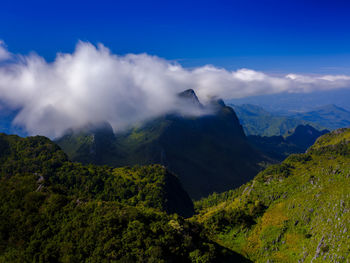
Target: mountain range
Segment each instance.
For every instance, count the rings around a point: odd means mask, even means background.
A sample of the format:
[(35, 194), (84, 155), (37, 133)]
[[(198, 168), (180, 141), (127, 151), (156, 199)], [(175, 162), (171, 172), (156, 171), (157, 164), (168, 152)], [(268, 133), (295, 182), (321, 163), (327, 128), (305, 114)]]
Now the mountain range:
[(249, 104), (256, 105), (262, 107), (268, 111), (281, 115), (287, 114), (293, 112), (299, 111), (306, 112), (312, 111), (316, 108), (322, 107), (329, 104), (335, 104), (349, 111), (350, 109), (350, 88), (345, 88), (343, 89), (337, 89), (321, 90), (308, 93), (293, 93), (285, 92), (273, 94), (269, 94), (245, 97), (243, 98), (231, 99), (225, 102), (230, 105), (232, 104), (236, 105)]
[(249, 104), (234, 105), (230, 104), (235, 111), (247, 135), (272, 136), (288, 136), (298, 125), (308, 125), (320, 130), (326, 129), (331, 130), (350, 126), (350, 112), (342, 108), (335, 105), (325, 105), (321, 107), (318, 107), (308, 111), (288, 111), (279, 113), (266, 111), (263, 107), (255, 105)]
[(186, 115), (176, 112), (170, 113), (140, 124), (124, 131), (115, 133), (108, 123), (89, 125), (83, 128), (69, 131), (62, 137), (57, 139), (56, 143), (66, 152), (71, 160), (84, 163), (105, 164), (115, 167), (152, 164), (157, 163), (164, 165), (178, 176), (186, 191), (190, 194), (191, 198), (198, 199), (215, 191), (220, 192), (236, 187), (252, 179), (256, 174), (270, 159), (250, 145), (235, 113), (231, 107), (226, 106), (222, 100), (213, 100), (207, 105), (202, 106), (193, 90), (188, 90), (178, 95), (184, 104), (196, 107), (206, 113), (199, 115)]
[(344, 109), (333, 104), (315, 108), (311, 111), (295, 113), (290, 114), (290, 117), (301, 120), (318, 124), (322, 127), (326, 127), (328, 129), (333, 130), (339, 128), (350, 127), (350, 112)]
[(298, 125), (312, 125), (316, 128), (320, 128), (319, 126), (307, 121), (287, 116), (283, 116), (269, 112), (260, 106), (249, 104), (236, 105), (230, 104), (236, 113), (247, 135), (272, 136), (284, 136), (290, 131), (294, 130)]

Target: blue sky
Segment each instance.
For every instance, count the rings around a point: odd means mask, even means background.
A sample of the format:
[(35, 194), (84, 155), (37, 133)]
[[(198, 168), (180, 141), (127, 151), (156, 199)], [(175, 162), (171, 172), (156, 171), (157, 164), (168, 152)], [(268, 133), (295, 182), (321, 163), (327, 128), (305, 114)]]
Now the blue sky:
[(2, 0), (0, 6), (0, 39), (4, 40), (11, 52), (25, 54), (34, 51), (49, 60), (53, 60), (57, 52), (72, 52), (78, 40), (89, 41), (94, 44), (101, 42), (117, 54), (144, 52), (171, 60), (176, 60), (186, 67), (192, 67), (211, 64), (229, 69), (249, 68), (270, 73), (289, 73), (350, 74), (350, 4), (345, 1), (266, 1), (262, 0), (258, 1), (247, 0), (241, 1), (67, 1), (30, 1)]

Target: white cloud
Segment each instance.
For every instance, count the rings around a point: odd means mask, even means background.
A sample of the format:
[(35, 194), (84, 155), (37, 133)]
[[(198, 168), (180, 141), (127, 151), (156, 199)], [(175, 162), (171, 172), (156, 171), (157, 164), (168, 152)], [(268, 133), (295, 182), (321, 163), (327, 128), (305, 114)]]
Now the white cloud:
[(5, 44), (1, 39), (0, 42), (0, 62), (3, 61), (7, 60), (11, 58), (11, 55), (6, 48)]
[[(264, 73), (248, 69), (240, 69), (236, 71), (230, 71), (212, 66), (202, 66), (189, 71), (178, 64), (171, 63), (161, 58), (144, 54), (119, 56), (111, 53), (107, 48), (100, 44), (96, 47), (89, 43), (79, 42), (73, 54), (58, 54), (54, 62), (48, 63), (40, 56), (33, 54), (26, 56), (18, 56), (10, 63), (3, 64), (0, 68), (0, 100), (20, 110), (14, 122), (21, 125), (31, 134), (40, 134), (52, 137), (61, 135), (66, 129), (91, 122), (108, 120), (116, 130), (136, 122), (170, 111), (177, 107), (176, 94), (186, 89), (193, 88), (201, 100), (205, 102), (209, 97), (216, 96), (226, 99), (243, 97), (253, 95), (278, 93), (283, 92), (310, 92), (316, 90), (350, 87), (350, 76), (312, 76), (291, 74), (279, 77), (274, 77)], [(8, 59), (15, 56), (9, 53), (2, 42), (0, 42), (0, 59)]]

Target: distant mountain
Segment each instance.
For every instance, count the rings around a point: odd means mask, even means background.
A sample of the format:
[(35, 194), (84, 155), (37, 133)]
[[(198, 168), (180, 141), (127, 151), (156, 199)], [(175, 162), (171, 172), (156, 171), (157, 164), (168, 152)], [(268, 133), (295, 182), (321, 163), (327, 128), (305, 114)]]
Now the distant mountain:
[(267, 110), (267, 111), (279, 113), (286, 113), (290, 112), (301, 111), (305, 112), (310, 111), (318, 107), (329, 104), (335, 104), (350, 111), (350, 86), (349, 88), (333, 89), (330, 90), (316, 91), (308, 93), (290, 93), (286, 92), (274, 94), (270, 94), (246, 97), (237, 99), (232, 99), (225, 102), (228, 104), (233, 104), (237, 105), (246, 104), (251, 104), (260, 106)]
[(254, 262), (347, 262), (350, 257), (349, 251), (350, 243), (350, 147), (350, 129), (339, 129), (320, 137), (313, 146), (311, 146), (305, 154), (294, 154), (288, 157), (283, 163), (270, 166), (265, 170), (257, 175), (253, 180), (237, 189), (219, 194), (214, 194), (194, 204), (199, 214), (195, 219), (204, 225), (214, 239), (224, 246), (244, 255)]
[(316, 108), (311, 111), (298, 113), (289, 115), (294, 118), (299, 119), (306, 121), (315, 123), (323, 127), (325, 127), (331, 130), (335, 129), (340, 128), (350, 127), (350, 112), (344, 109), (333, 104), (328, 105)]
[(320, 131), (316, 129), (309, 125), (299, 125), (291, 134), (286, 137), (280, 136), (273, 136), (269, 137), (265, 136), (248, 136), (248, 140), (252, 145), (271, 158), (281, 161), (283, 160), (291, 154), (300, 153), (304, 153), (317, 139), (319, 137), (330, 131), (324, 130)]
[[(214, 100), (205, 106), (201, 104), (193, 91), (189, 90), (179, 95), (182, 100), (184, 107), (195, 107), (199, 110), (203, 110), (203, 115), (184, 115), (176, 112), (153, 119), (126, 131), (112, 134), (110, 128), (96, 129), (84, 129), (76, 131), (71, 131), (56, 141), (68, 155), (71, 160), (78, 161), (85, 163), (106, 164), (116, 167), (128, 165), (142, 165), (156, 163), (162, 164), (179, 176), (180, 180), (191, 197), (196, 199), (207, 195), (215, 191), (221, 192), (240, 185), (253, 177), (269, 159), (265, 157), (248, 143), (243, 130), (233, 109), (225, 105), (222, 100)], [(109, 135), (99, 136), (100, 132)]]
[(294, 130), (298, 125), (304, 125), (308, 124), (313, 126), (316, 128), (320, 128), (319, 126), (305, 120), (302, 120), (291, 117), (278, 115), (267, 111), (263, 108), (259, 106), (250, 104), (234, 105), (230, 104), (235, 111), (247, 135), (274, 136), (286, 135), (290, 131)]

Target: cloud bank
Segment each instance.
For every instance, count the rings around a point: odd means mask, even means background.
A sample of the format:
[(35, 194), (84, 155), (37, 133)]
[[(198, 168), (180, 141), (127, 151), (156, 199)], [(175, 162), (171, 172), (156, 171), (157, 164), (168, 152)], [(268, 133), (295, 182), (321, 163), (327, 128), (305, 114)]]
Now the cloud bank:
[(7, 60), (11, 58), (11, 55), (6, 48), (5, 44), (1, 39), (0, 42), (0, 62), (3, 61)]
[(214, 96), (220, 97), (224, 99), (239, 98), (254, 95), (279, 93), (284, 92), (311, 92), (315, 90), (325, 90), (350, 87), (350, 76), (336, 75), (313, 76), (290, 74), (278, 77), (248, 69), (240, 69), (236, 71), (230, 71), (212, 66), (203, 66), (191, 70), (158, 57), (145, 54), (131, 54), (120, 56), (111, 53), (109, 49), (101, 44), (95, 46), (86, 42), (79, 42), (73, 54), (57, 54), (55, 61), (49, 63), (43, 58), (35, 54), (25, 56), (12, 54), (7, 49), (2, 41), (0, 41), (0, 101), (5, 102), (7, 107), (19, 110), (14, 120), (14, 124), (21, 126), (30, 134), (38, 134), (54, 137), (60, 136), (67, 129), (84, 125), (89, 122), (95, 122), (106, 121), (110, 122), (115, 130), (122, 129), (136, 122), (157, 116), (176, 109), (177, 93), (187, 89), (193, 89), (203, 102)]

